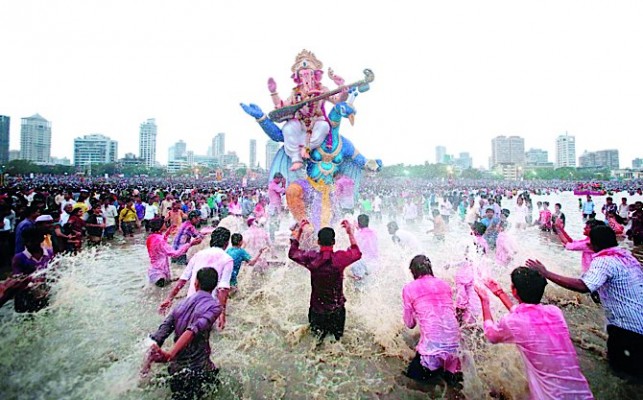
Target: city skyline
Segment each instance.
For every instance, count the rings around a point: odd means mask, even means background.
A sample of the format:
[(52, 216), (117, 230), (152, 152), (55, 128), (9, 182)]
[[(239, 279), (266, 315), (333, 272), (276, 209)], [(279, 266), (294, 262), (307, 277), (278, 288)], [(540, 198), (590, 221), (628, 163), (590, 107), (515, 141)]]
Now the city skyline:
[[(362, 69), (371, 68), (376, 75), (371, 90), (357, 97), (355, 125), (342, 124), (341, 131), (365, 157), (382, 159), (385, 165), (431, 162), (436, 144), (455, 149), (467, 142), (475, 167), (486, 166), (490, 156), (488, 142), (498, 135), (525, 137), (526, 147), (541, 148), (555, 155), (555, 138), (567, 132), (575, 136), (577, 153), (602, 150), (606, 136), (631, 138), (629, 143), (617, 143), (623, 167), (640, 155), (643, 121), (638, 117), (643, 89), (643, 57), (637, 52), (643, 35), (643, 4), (620, 3), (600, 8), (584, 1), (523, 3), (501, 1), (483, 4), (479, 2), (433, 3), (419, 7), (407, 5), (368, 4), (369, 19), (354, 19), (348, 44), (340, 45), (322, 29), (312, 29), (305, 35), (293, 35), (287, 24), (276, 24), (264, 17), (277, 13), (285, 19), (299, 17), (298, 3), (288, 0), (277, 4), (261, 2), (219, 4), (197, 1), (178, 11), (169, 3), (117, 1), (102, 4), (91, 0), (73, 4), (35, 0), (31, 2), (8, 2), (0, 15), (0, 34), (14, 39), (6, 42), (2, 52), (8, 56), (0, 71), (0, 114), (11, 116), (10, 149), (19, 148), (20, 119), (38, 113), (53, 122), (51, 156), (72, 158), (72, 138), (98, 131), (120, 142), (120, 151), (138, 154), (136, 139), (140, 122), (154, 116), (159, 127), (156, 161), (167, 163), (167, 147), (182, 138), (190, 148), (199, 149), (217, 132), (227, 132), (229, 148), (237, 149), (242, 160), (248, 160), (248, 139), (256, 139), (260, 149), (268, 140), (253, 118), (243, 112), (238, 103), (255, 103), (267, 112), (273, 107), (265, 81), (273, 76), (283, 99), (293, 86), (290, 68), (296, 55), (304, 48), (313, 51), (324, 64), (323, 83), (331, 89), (336, 87), (326, 74), (329, 66), (349, 83), (362, 78)], [(288, 38), (273, 46), (251, 46), (267, 31), (274, 37)], [(346, 15), (360, 15), (367, 2), (357, 1), (342, 6)], [(335, 10), (320, 8), (315, 18), (336, 19)], [(419, 48), (431, 57), (418, 57)], [(393, 24), (384, 31), (377, 26)]]
[[(488, 166), (473, 163), (469, 151), (459, 153), (459, 158), (447, 153), (447, 146), (437, 145), (435, 149), (435, 162), (460, 164), (464, 162), (467, 166), (484, 169), (493, 169), (494, 165), (502, 163), (510, 163), (520, 165), (528, 165), (534, 167), (546, 160), (556, 168), (568, 166), (588, 167), (592, 162), (581, 163), (581, 157), (597, 157), (601, 160), (607, 158), (611, 168), (618, 164), (621, 169), (638, 168), (640, 157), (635, 157), (630, 160), (622, 160), (619, 149), (600, 149), (592, 151), (584, 150), (578, 157), (573, 156), (578, 153), (575, 148), (575, 136), (566, 133), (558, 136), (555, 141), (556, 160), (549, 160), (549, 152), (544, 150), (526, 146), (524, 138), (517, 135), (507, 137), (503, 135), (491, 138), (491, 155)], [(209, 157), (211, 152), (213, 157), (219, 160), (227, 154), (232, 155), (242, 163), (254, 168), (257, 162), (263, 167), (270, 164), (270, 161), (259, 162), (256, 151), (257, 139), (249, 139), (249, 156), (247, 161), (237, 156), (237, 149), (225, 152), (226, 147), (225, 143), (226, 133), (220, 132), (212, 137), (212, 144), (205, 154), (187, 151), (193, 155)], [(145, 157), (141, 157), (143, 151), (148, 152), (148, 158), (152, 156), (156, 159), (157, 135), (156, 118), (149, 118), (144, 122), (140, 123), (139, 130), (139, 157), (148, 163)], [(21, 119), (21, 141), (29, 143), (34, 135), (32, 125), (44, 122), (44, 130), (49, 132), (49, 142), (51, 142), (51, 121), (47, 120), (38, 114)], [(182, 139), (168, 147), (168, 157), (166, 163), (155, 162), (159, 165), (167, 166), (170, 161), (186, 157), (187, 143)], [(76, 144), (80, 137), (73, 139), (72, 156), (73, 164), (77, 165)], [(118, 146), (118, 141), (101, 134), (85, 134), (84, 139), (99, 136), (114, 142)], [(49, 160), (69, 159), (66, 155), (62, 157), (50, 154)], [(10, 148), (7, 153), (16, 151), (20, 152), (20, 158), (24, 158), (21, 146), (17, 149)], [(539, 159), (538, 163), (529, 162), (530, 154)], [(267, 139), (266, 146), (273, 149), (275, 143)], [(605, 156), (604, 153), (616, 151), (616, 157)], [(6, 127), (6, 121), (11, 117), (0, 115)], [(518, 143), (518, 151), (512, 151), (511, 147)], [(25, 127), (29, 127), (27, 136), (23, 137)], [(496, 153), (500, 154), (501, 159), (497, 159)], [(255, 152), (253, 159), (252, 152), (253, 147)], [(432, 161), (428, 159), (420, 163)], [(561, 145), (564, 150), (561, 154)], [(251, 166), (254, 158), (255, 164)], [(279, 147), (282, 143), (276, 143)], [(180, 145), (180, 149), (175, 148)]]

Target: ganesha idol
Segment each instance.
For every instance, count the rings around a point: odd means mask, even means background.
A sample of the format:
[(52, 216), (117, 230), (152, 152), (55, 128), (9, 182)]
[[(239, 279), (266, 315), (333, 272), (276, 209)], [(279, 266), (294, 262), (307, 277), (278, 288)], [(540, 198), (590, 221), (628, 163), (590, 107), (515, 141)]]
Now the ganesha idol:
[[(254, 117), (271, 140), (284, 143), (274, 158), (270, 173), (271, 178), (277, 171), (286, 177), (289, 183), (286, 192), (288, 207), (296, 220), (308, 219), (316, 229), (334, 224), (341, 215), (338, 198), (354, 197), (361, 179), (362, 170), (379, 171), (382, 165), (381, 160), (367, 160), (354, 146), (351, 141), (339, 134), (341, 120), (345, 118), (353, 125), (356, 111), (353, 103), (358, 94), (369, 89), (369, 83), (375, 79), (371, 70), (364, 70), (364, 79), (349, 85), (343, 85), (343, 81), (329, 70), (329, 74), (339, 87), (330, 91), (321, 84), (322, 64), (312, 53), (304, 50), (297, 57), (292, 69), (296, 86), (288, 99), (284, 102), (279, 98), (274, 81), (270, 79), (268, 84), (275, 109), (267, 115), (255, 104), (240, 104), (245, 112)], [(327, 115), (323, 103), (327, 100), (335, 105)], [(285, 122), (282, 129), (276, 124)], [(345, 191), (350, 187), (351, 193)]]

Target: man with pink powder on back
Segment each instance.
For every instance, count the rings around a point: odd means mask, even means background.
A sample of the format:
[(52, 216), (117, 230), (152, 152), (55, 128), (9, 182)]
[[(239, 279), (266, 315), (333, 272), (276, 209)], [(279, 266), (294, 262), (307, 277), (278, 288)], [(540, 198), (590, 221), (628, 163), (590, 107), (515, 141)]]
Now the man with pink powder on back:
[(411, 329), (418, 325), (420, 330), (420, 339), (416, 347), (417, 353), (405, 372), (406, 376), (418, 382), (429, 383), (435, 379), (443, 378), (449, 386), (458, 387), (462, 381), (461, 364), (459, 353), (460, 334), (451, 287), (444, 281), (434, 276), (430, 259), (424, 255), (417, 255), (412, 260), (409, 268), (413, 276), (414, 280), (404, 286), (402, 294), (404, 311), (403, 319), (406, 326)]
[(481, 299), (485, 335), (491, 343), (513, 343), (517, 346), (525, 365), (530, 394), (529, 398), (541, 400), (548, 399), (556, 400), (565, 399), (594, 399), (588, 383), (580, 368), (577, 356), (562, 312), (557, 306), (540, 304), (547, 281), (539, 272), (525, 267), (518, 267), (511, 272), (512, 295), (518, 300), (519, 305), (513, 305), (509, 297), (501, 288), (497, 282), (490, 280), (486, 282), (487, 286), (503, 303), (511, 311), (495, 323), (491, 313), (488, 294), (485, 288), (476, 286), (476, 291)]

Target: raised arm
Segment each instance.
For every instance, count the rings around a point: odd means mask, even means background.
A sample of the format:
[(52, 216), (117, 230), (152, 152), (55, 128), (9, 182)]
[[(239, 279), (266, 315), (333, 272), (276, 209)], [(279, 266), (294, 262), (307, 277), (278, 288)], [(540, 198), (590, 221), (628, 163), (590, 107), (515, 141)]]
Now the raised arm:
[(525, 264), (529, 268), (537, 270), (542, 276), (560, 286), (570, 290), (582, 293), (588, 293), (590, 290), (581, 279), (577, 278), (566, 277), (561, 275), (556, 274), (546, 269), (546, 268), (540, 261), (536, 260), (527, 260)]
[(283, 134), (280, 128), (272, 121), (268, 117), (257, 105), (253, 104), (248, 105), (241, 103), (240, 105), (245, 112), (256, 119), (260, 126), (270, 139), (277, 142), (283, 142), (284, 138)]

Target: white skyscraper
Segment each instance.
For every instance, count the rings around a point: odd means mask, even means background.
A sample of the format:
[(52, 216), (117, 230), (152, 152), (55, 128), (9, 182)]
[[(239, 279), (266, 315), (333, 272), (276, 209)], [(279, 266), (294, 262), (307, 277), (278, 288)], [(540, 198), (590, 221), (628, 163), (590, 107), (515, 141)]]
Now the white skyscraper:
[(156, 163), (156, 148), (157, 126), (153, 117), (140, 125), (139, 144), (139, 158), (145, 160), (145, 165), (148, 167), (153, 167)]
[(507, 164), (524, 165), (525, 161), (524, 139), (522, 137), (514, 136), (498, 136), (492, 140), (492, 166), (496, 166), (502, 164)]
[(565, 167), (576, 167), (575, 136), (571, 136), (566, 133), (564, 135), (560, 135), (556, 140), (556, 168)]
[(266, 170), (269, 171), (272, 165), (273, 160), (280, 147), (279, 143), (269, 139), (266, 145)]
[(83, 137), (74, 139), (74, 165), (78, 167), (92, 164), (115, 163), (118, 158), (118, 142), (110, 139), (110, 138), (100, 134), (90, 134)]
[(435, 147), (436, 155), (436, 164), (444, 163), (445, 161), (446, 151), (446, 147), (444, 146), (437, 146)]
[(225, 133), (219, 133), (213, 138), (212, 145), (212, 155), (215, 159), (220, 160), (225, 154)]
[(51, 158), (51, 123), (38, 114), (26, 118), (22, 118), (21, 127), (21, 138), (20, 159), (29, 160), (34, 162), (49, 163)]
[(256, 160), (257, 155), (256, 150), (256, 140), (254, 139), (250, 139), (249, 150), (249, 163), (248, 168), (252, 169), (256, 168), (257, 164), (257, 158)]

